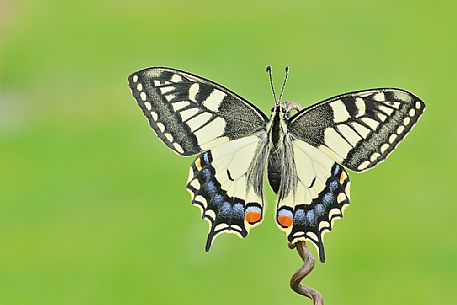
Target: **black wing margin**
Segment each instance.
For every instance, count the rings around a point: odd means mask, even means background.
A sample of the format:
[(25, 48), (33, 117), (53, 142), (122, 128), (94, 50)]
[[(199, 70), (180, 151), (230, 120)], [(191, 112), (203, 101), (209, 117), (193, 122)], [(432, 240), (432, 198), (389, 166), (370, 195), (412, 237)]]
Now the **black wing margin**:
[(425, 109), (425, 104), (417, 97), (411, 93), (401, 89), (381, 88), (348, 93), (330, 98), (322, 102), (302, 110), (289, 119), (289, 131), (297, 137), (318, 148), (343, 165), (356, 172), (368, 170), (387, 158), (387, 157), (411, 130)]
[(231, 140), (237, 139), (251, 134), (265, 126), (267, 118), (259, 109), (241, 97), (222, 86), (208, 80), (186, 72), (164, 67), (153, 67), (135, 72), (128, 77), (129, 85), (136, 100), (150, 124), (161, 140), (178, 154), (186, 156), (195, 154)]

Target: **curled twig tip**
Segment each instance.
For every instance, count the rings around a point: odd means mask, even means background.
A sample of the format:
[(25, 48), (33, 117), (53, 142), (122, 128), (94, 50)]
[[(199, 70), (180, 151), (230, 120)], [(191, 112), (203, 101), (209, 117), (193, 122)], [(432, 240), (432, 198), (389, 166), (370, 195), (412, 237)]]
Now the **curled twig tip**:
[(301, 267), (295, 272), (290, 281), (290, 286), (292, 290), (301, 295), (303, 295), (313, 300), (314, 305), (324, 305), (323, 300), (319, 292), (312, 288), (305, 285), (301, 284), (301, 281), (313, 270), (314, 266), (314, 259), (310, 253), (304, 241), (300, 241), (294, 244), (290, 243), (287, 246), (291, 249), (296, 248), (299, 255), (302, 259), (304, 263), (302, 267)]

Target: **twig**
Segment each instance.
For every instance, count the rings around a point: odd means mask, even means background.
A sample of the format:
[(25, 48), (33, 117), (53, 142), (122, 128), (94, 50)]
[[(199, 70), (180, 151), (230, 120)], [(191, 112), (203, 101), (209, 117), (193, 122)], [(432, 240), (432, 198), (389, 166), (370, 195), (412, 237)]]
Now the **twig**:
[(314, 258), (310, 253), (304, 241), (300, 241), (294, 244), (290, 243), (288, 245), (290, 249), (296, 248), (299, 255), (302, 259), (304, 263), (302, 267), (301, 267), (295, 272), (290, 281), (290, 287), (297, 293), (305, 296), (313, 300), (314, 305), (324, 305), (323, 300), (319, 292), (312, 288), (301, 284), (301, 281), (313, 270), (314, 266)]

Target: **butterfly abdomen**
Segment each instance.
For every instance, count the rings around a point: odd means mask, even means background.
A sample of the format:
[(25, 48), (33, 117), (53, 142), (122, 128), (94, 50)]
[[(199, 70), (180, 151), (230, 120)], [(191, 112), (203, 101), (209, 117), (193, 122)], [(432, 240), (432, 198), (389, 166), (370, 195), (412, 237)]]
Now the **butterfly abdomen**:
[(268, 180), (271, 187), (275, 193), (278, 193), (281, 181), (281, 169), (280, 158), (278, 152), (279, 151), (276, 151), (271, 153), (268, 159)]

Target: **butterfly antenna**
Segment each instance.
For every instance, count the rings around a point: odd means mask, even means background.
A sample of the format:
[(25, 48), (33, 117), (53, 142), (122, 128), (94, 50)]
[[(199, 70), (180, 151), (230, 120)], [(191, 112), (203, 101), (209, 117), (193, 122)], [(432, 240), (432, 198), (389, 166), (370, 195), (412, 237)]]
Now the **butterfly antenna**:
[(273, 85), (272, 74), (272, 68), (269, 64), (266, 68), (266, 72), (270, 73), (269, 74), (269, 78), (272, 91), (276, 106), (277, 104), (278, 106), (279, 102), (278, 99), (277, 101), (275, 90)]
[(289, 69), (288, 65), (287, 67), (286, 65), (285, 72), (285, 78), (283, 83), (282, 86), (280, 93), (278, 104), (281, 101), (283, 94), (286, 83), (288, 79)]

